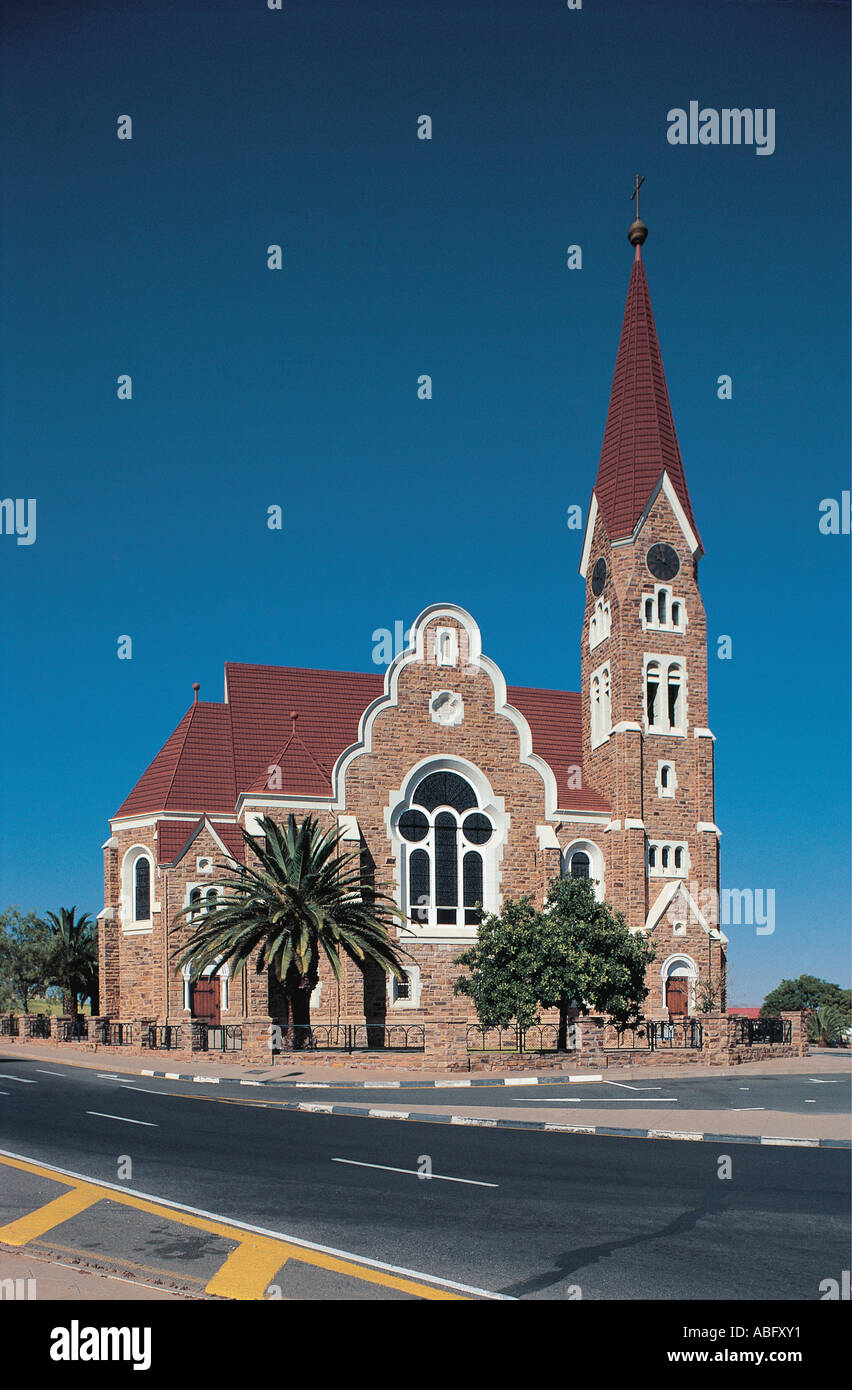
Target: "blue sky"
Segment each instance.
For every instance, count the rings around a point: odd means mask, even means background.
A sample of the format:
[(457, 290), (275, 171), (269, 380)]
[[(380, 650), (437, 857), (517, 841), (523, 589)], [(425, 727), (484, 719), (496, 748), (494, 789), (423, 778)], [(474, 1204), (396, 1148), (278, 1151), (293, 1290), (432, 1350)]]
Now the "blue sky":
[[(700, 569), (710, 635), (730, 634), (734, 658), (709, 664), (724, 886), (776, 890), (775, 933), (731, 926), (731, 1001), (756, 1002), (783, 977), (808, 972), (849, 984), (849, 537), (819, 534), (819, 502), (849, 489), (848, 314), (848, 6), (834, 3), (602, 3), (571, 11), (557, 0), (344, 4), (286, 0), (280, 13), (255, 0), (229, 4), (7, 3), (3, 20), (0, 113), (7, 165), (2, 213), (2, 496), (37, 498), (37, 543), (25, 547), (0, 534), (3, 747), (0, 905), (100, 910), (106, 821), (184, 713), (198, 679), (203, 699), (221, 699), (224, 660), (369, 670), (375, 632), (445, 599), (471, 610), (509, 683), (578, 689), (583, 585), (577, 574), (581, 534), (566, 528), (567, 507), (587, 504), (595, 476), (632, 254), (626, 239), (635, 171), (645, 173), (641, 210), (650, 230), (644, 256), (686, 472), (707, 555)], [(708, 107), (774, 108), (776, 149), (669, 145), (666, 112), (694, 100)], [(266, 269), (268, 244), (283, 245), (283, 271)], [(132, 374), (133, 401), (116, 399), (116, 377)], [(583, 270), (565, 268), (567, 245), (583, 246)], [(133, 141), (116, 139), (116, 117), (133, 116)], [(433, 400), (416, 399), (419, 374), (433, 376)], [(283, 506), (283, 531), (266, 529), (269, 505)], [(719, 374), (732, 375), (733, 400), (716, 399)], [(415, 138), (420, 114), (433, 117), (433, 140)], [(133, 661), (117, 660), (119, 635), (133, 637)]]

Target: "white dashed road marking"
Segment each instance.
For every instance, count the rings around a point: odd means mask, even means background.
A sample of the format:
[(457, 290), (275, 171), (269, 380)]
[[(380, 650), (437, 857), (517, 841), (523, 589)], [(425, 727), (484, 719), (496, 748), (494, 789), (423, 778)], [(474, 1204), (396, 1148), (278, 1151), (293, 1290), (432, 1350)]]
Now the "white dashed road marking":
[(8, 1074), (0, 1074), (0, 1079), (3, 1079), (15, 1081), (21, 1084), (39, 1084), (35, 1081), (28, 1078), (24, 1078)]
[(419, 1171), (340, 1158), (331, 1158), (332, 1162), (413, 1175), (424, 1180), (439, 1180), (470, 1185), (474, 1185), (491, 1188), (498, 1188), (498, 1184), (489, 1182), (442, 1175), (432, 1173), (427, 1175)]
[(160, 1127), (152, 1122), (146, 1122), (126, 1117), (117, 1116), (103, 1112), (95, 1112), (87, 1111), (86, 1113), (93, 1116), (108, 1118), (119, 1121), (149, 1127)]

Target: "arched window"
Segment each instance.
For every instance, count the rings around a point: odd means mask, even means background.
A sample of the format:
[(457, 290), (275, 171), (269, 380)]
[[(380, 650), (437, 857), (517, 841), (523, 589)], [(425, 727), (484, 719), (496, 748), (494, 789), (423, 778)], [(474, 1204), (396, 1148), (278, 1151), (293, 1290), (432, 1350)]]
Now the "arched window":
[(661, 856), (661, 865), (664, 870), (669, 867), (670, 849), (667, 845), (662, 847)]
[(140, 856), (136, 861), (134, 867), (133, 893), (134, 909), (134, 920), (138, 922), (147, 921), (151, 918), (150, 877), (150, 860), (145, 856)]
[(645, 601), (645, 618), (647, 623), (653, 623), (653, 599), (649, 597)]
[(672, 605), (672, 626), (675, 628), (680, 628), (681, 624), (681, 604), (675, 601)]
[(605, 740), (611, 732), (611, 712), (610, 669), (608, 663), (591, 675), (590, 686), (590, 730), (592, 747), (596, 746)]
[(657, 705), (660, 682), (660, 667), (658, 662), (654, 661), (649, 664), (646, 671), (646, 706), (648, 725), (654, 727), (657, 721)]
[(670, 780), (670, 768), (667, 764), (663, 764), (660, 770), (660, 785), (663, 792), (669, 788)]
[(411, 923), (424, 925), (430, 922), (438, 926), (476, 926), (478, 922), (477, 904), (484, 902), (485, 876), (482, 848), (491, 842), (496, 830), (489, 816), (480, 810), (476, 792), (466, 779), (451, 771), (439, 771), (427, 775), (418, 784), (411, 798), (411, 805), (398, 817), (397, 830), (400, 837), (410, 848), (407, 859), (408, 912)]
[(590, 857), (583, 851), (579, 850), (571, 854), (569, 862), (569, 877), (576, 878), (588, 879), (590, 876)]
[(648, 860), (649, 868), (656, 868), (657, 858), (657, 849), (655, 845), (650, 845), (648, 851)]
[(683, 851), (681, 847), (676, 847), (674, 853), (674, 868), (680, 870), (683, 865)]
[(658, 620), (660, 625), (665, 625), (666, 621), (667, 601), (667, 591), (661, 588), (658, 592)]
[(682, 720), (682, 671), (679, 665), (673, 663), (669, 666), (667, 680), (668, 708), (668, 717), (669, 727), (674, 730), (680, 729)]

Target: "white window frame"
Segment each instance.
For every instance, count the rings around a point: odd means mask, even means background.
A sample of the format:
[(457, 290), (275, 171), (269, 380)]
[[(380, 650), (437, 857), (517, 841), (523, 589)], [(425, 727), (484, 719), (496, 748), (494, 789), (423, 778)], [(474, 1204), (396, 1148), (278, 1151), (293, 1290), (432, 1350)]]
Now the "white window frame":
[[(153, 855), (148, 846), (137, 844), (127, 850), (122, 860), (121, 879), (122, 889), (121, 902), (122, 930), (125, 935), (140, 935), (152, 932), (153, 913), (158, 909), (155, 900), (155, 867)], [(139, 858), (147, 858), (149, 865), (149, 898), (151, 915), (146, 919), (135, 919), (135, 866)]]
[(212, 894), (217, 896), (221, 891), (221, 886), (209, 881), (203, 882), (189, 882), (186, 887), (185, 896), (183, 905), (185, 909), (190, 906), (192, 892), (198, 890), (202, 894), (201, 903), (192, 916), (188, 916), (187, 920), (191, 923), (210, 910), (206, 902)]
[[(224, 1013), (230, 1010), (229, 986), (230, 978), (230, 966), (226, 963), (218, 973), (217, 978), (221, 981), (220, 1000), (220, 1012)], [(190, 987), (193, 978), (190, 965), (184, 965), (181, 970), (181, 975), (183, 991), (183, 1011), (188, 1014), (191, 1008), (190, 993)], [(203, 978), (211, 975), (216, 965), (222, 959), (221, 955), (217, 961), (211, 962), (195, 979)]]
[(483, 860), (483, 908), (486, 913), (498, 912), (502, 901), (500, 890), (502, 857), (510, 822), (502, 797), (495, 797), (486, 777), (475, 765), (462, 758), (451, 756), (428, 758), (410, 770), (398, 793), (394, 793), (384, 814), (394, 855), (398, 903), (407, 920), (396, 929), (401, 940), (466, 943), (477, 939), (478, 925), (437, 923), (437, 906), (433, 903), (428, 907), (425, 921), (412, 914), (410, 894), (409, 853), (419, 848), (430, 850), (430, 876), (435, 876), (434, 854), (430, 849), (432, 831), (425, 841), (407, 842), (397, 831), (398, 822), (404, 812), (412, 808), (412, 798), (420, 782), (433, 772), (447, 771), (456, 773), (470, 783), (477, 797), (477, 809), (489, 817), (495, 830), (486, 846), (473, 846), (481, 855)]
[(589, 697), (590, 707), (590, 742), (593, 749), (607, 741), (612, 731), (611, 702), (611, 671), (610, 662), (606, 661), (590, 675)]
[[(646, 735), (658, 735), (676, 737), (686, 737), (688, 728), (688, 688), (686, 664), (683, 658), (670, 654), (644, 653), (642, 689), (643, 701), (643, 724)], [(669, 677), (673, 669), (680, 673), (680, 693), (678, 701), (678, 720), (674, 726), (668, 723), (668, 697)], [(649, 721), (647, 696), (648, 672), (653, 665), (659, 668), (659, 686), (655, 710), (655, 720), (653, 724)]]
[[(658, 761), (655, 783), (659, 799), (673, 799), (678, 785), (675, 763), (670, 760), (662, 759)], [(670, 774), (668, 787), (663, 786), (663, 769), (668, 769)]]
[(604, 878), (605, 870), (603, 853), (595, 843), (587, 839), (574, 839), (562, 849), (561, 866), (561, 876), (569, 877), (569, 868), (572, 855), (576, 852), (582, 852), (588, 855), (590, 862), (590, 871), (589, 880), (592, 884), (595, 896), (598, 901), (604, 901)]
[(698, 978), (698, 969), (694, 960), (688, 955), (678, 952), (668, 957), (661, 967), (662, 990), (661, 999), (662, 1008), (666, 1009), (666, 984), (669, 979), (687, 979), (689, 983), (689, 1011), (692, 1015), (695, 1010), (695, 997)]
[(388, 1001), (391, 1008), (400, 1010), (411, 1009), (420, 1009), (421, 988), (420, 969), (418, 965), (407, 965), (403, 967), (409, 983), (409, 999), (398, 998), (396, 994), (399, 983), (393, 975), (388, 975)]
[[(646, 870), (649, 878), (687, 879), (690, 871), (690, 856), (687, 842), (683, 842), (662, 838), (663, 839), (648, 840), (646, 846)], [(675, 854), (679, 849), (682, 853), (682, 863), (680, 867), (675, 867)], [(668, 851), (669, 864), (663, 868), (663, 851)], [(655, 863), (651, 862), (653, 850)]]
[(453, 627), (437, 627), (435, 633), (435, 662), (440, 667), (456, 667), (458, 663), (458, 630)]
[(611, 612), (610, 603), (599, 598), (595, 603), (589, 622), (588, 640), (590, 650), (596, 649), (611, 633)]
[[(676, 633), (681, 634), (685, 633), (688, 622), (688, 616), (684, 599), (674, 594), (671, 585), (656, 584), (652, 592), (647, 591), (642, 594), (640, 611), (642, 630)], [(659, 612), (661, 595), (665, 598), (665, 621), (660, 621)], [(673, 610), (676, 605), (679, 609), (679, 617), (676, 623), (673, 617)], [(646, 609), (650, 601), (653, 615), (648, 619)]]

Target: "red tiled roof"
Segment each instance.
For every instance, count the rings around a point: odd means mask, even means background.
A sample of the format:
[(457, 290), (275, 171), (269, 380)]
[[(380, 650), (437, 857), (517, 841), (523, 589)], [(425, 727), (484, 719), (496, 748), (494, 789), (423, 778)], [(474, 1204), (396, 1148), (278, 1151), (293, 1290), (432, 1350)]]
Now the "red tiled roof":
[[(206, 817), (202, 815), (194, 822), (187, 820), (159, 820), (157, 828), (158, 863), (173, 865)], [(239, 826), (211, 822), (214, 832), (223, 843), (230, 857), (244, 863), (245, 843)]]
[(637, 244), (629, 285), (622, 329), (617, 355), (597, 479), (594, 490), (610, 541), (630, 535), (665, 469), (693, 530), (698, 537), (679, 448), (640, 248)]
[(234, 767), (230, 715), (227, 705), (196, 701), (189, 709), (174, 732), (117, 811), (116, 816), (140, 815), (153, 810), (204, 810), (210, 813), (233, 813), (237, 794)]
[[(332, 795), (331, 771), (339, 755), (357, 740), (360, 718), (367, 706), (384, 692), (383, 675), (230, 664), (226, 665), (227, 704), (195, 703), (116, 814), (120, 816), (167, 810), (231, 814), (240, 792), (272, 790), (309, 796)], [(534, 749), (555, 771), (560, 809), (607, 810), (609, 804), (589, 788), (571, 786), (582, 763), (581, 696), (576, 693), (509, 687), (506, 698), (529, 720)], [(169, 862), (179, 853), (194, 828), (190, 821), (161, 823), (161, 862)], [(237, 826), (214, 826), (235, 857), (242, 857), (242, 840)], [(280, 767), (280, 785), (270, 786), (270, 767)]]

